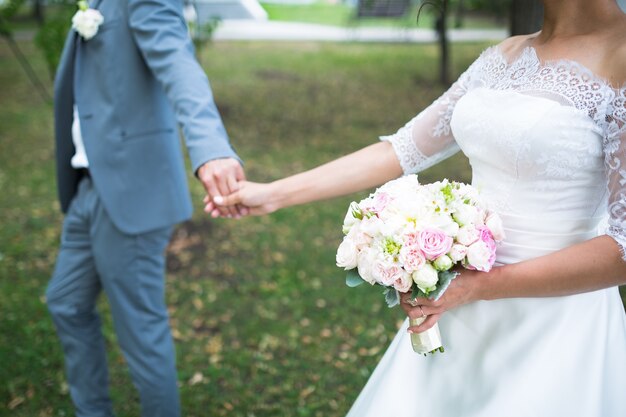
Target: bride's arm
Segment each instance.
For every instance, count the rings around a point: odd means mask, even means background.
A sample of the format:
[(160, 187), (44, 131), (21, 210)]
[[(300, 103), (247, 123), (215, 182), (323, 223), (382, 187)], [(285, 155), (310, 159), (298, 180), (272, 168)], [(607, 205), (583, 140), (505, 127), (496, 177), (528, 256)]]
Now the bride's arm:
[(223, 205), (237, 204), (239, 200), (251, 209), (251, 214), (262, 214), (272, 212), (281, 208), (335, 197), (374, 187), (402, 175), (402, 169), (391, 144), (387, 142), (380, 142), (307, 171), (266, 184), (242, 183), (240, 191), (235, 194), (224, 198)]
[(381, 137), (382, 141), (307, 171), (267, 184), (241, 182), (239, 190), (231, 195), (218, 197), (213, 200), (205, 199), (205, 211), (211, 213), (214, 217), (220, 215), (215, 207), (239, 204), (247, 206), (253, 215), (266, 214), (285, 207), (341, 196), (382, 184), (403, 174), (417, 173), (449, 157), (459, 150), (450, 128), (450, 120), (455, 106), (459, 98), (465, 94), (471, 75), (479, 62), (480, 57), (443, 95), (392, 135)]
[(622, 257), (621, 249), (616, 240), (606, 234), (544, 256), (529, 260), (496, 268), (493, 274), (477, 274), (477, 280), (476, 287), (478, 299), (487, 300), (516, 297), (532, 297), (563, 296), (592, 291), (615, 286), (626, 284), (626, 263)]
[[(401, 305), (410, 317), (417, 318), (422, 316), (422, 311), (429, 317), (419, 326), (410, 327), (409, 331), (420, 333), (432, 327), (444, 312), (469, 302), (507, 298), (564, 296), (597, 290), (626, 284), (626, 262), (622, 257), (622, 250), (616, 240), (608, 235), (603, 235), (544, 256), (521, 262), (493, 268), (489, 273), (462, 269), (441, 298), (436, 301), (423, 298), (416, 299), (423, 309), (412, 307), (404, 301)], [(540, 314), (540, 312), (529, 312), (529, 314)]]

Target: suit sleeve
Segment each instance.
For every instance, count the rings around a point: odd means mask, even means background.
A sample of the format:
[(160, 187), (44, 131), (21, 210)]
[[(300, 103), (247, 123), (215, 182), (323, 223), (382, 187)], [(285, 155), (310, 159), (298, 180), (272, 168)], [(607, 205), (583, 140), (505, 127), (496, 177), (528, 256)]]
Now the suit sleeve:
[(215, 104), (208, 79), (195, 57), (194, 50), (182, 13), (182, 2), (178, 0), (129, 0), (129, 24), (135, 41), (149, 67), (164, 89), (175, 110), (177, 121), (181, 125), (194, 172), (207, 161), (224, 158), (240, 159), (232, 148), (222, 121)]

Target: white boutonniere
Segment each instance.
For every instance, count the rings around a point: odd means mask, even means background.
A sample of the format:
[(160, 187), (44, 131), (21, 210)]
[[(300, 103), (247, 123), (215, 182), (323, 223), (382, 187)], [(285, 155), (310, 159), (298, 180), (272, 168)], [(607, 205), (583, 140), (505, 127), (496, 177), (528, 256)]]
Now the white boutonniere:
[(104, 19), (101, 13), (95, 9), (89, 8), (87, 1), (81, 0), (78, 3), (78, 10), (74, 15), (72, 19), (72, 28), (83, 37), (83, 39), (87, 41), (94, 37), (97, 33), (100, 25), (103, 23)]

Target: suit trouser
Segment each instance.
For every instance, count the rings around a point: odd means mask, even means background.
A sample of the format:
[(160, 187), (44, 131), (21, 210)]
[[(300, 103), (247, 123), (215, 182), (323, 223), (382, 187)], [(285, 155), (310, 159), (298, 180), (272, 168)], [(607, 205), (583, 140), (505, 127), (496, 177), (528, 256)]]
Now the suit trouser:
[(109, 417), (113, 415), (108, 389), (108, 377), (105, 347), (95, 301), (102, 288), (108, 299), (118, 340), (129, 367), (132, 379), (139, 392), (143, 417), (175, 417), (180, 415), (174, 349), (164, 297), (164, 252), (171, 235), (171, 227), (136, 235), (124, 234), (114, 226), (104, 208), (89, 178), (84, 178), (64, 220), (60, 248), (55, 269), (47, 290), (47, 303), (64, 350), (66, 370), (71, 397), (76, 407), (78, 417)]

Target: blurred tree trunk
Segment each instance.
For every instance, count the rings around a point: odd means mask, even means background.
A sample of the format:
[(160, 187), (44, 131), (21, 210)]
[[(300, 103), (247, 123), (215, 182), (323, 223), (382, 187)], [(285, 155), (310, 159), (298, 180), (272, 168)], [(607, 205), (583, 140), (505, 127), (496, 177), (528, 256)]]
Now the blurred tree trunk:
[(543, 6), (540, 0), (513, 0), (511, 4), (511, 10), (510, 29), (511, 35), (519, 35), (533, 33), (541, 29), (543, 18)]
[(455, 23), (454, 25), (457, 29), (462, 27), (464, 22), (465, 12), (465, 7), (464, 0), (458, 0), (458, 4), (456, 5), (455, 16)]
[(440, 13), (436, 20), (436, 30), (438, 37), (440, 48), (440, 82), (445, 85), (450, 85), (449, 72), (449, 44), (447, 36), (447, 23), (448, 1), (446, 0), (442, 0)]
[(33, 10), (32, 8), (33, 18), (38, 22), (39, 26), (43, 24), (45, 19), (44, 10), (45, 6), (44, 5), (44, 1), (42, 0), (34, 0), (33, 3)]

